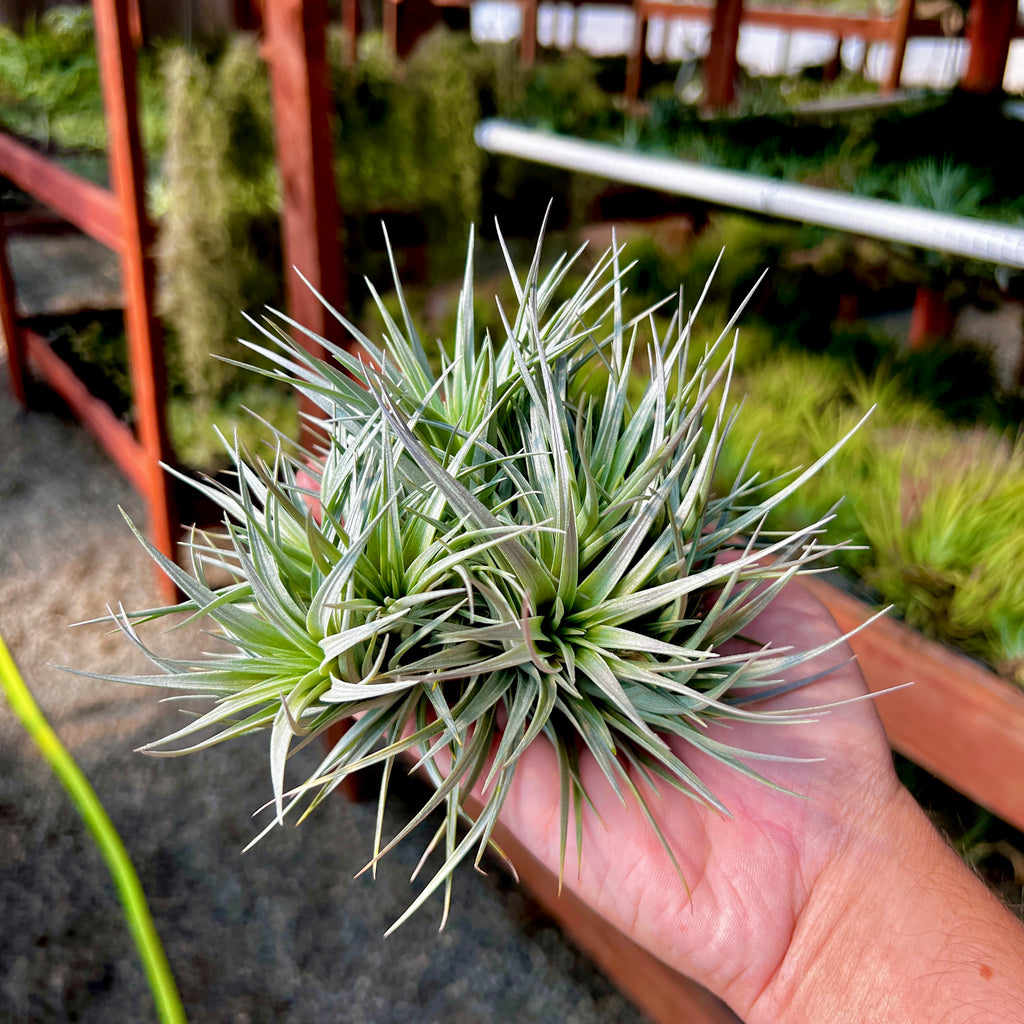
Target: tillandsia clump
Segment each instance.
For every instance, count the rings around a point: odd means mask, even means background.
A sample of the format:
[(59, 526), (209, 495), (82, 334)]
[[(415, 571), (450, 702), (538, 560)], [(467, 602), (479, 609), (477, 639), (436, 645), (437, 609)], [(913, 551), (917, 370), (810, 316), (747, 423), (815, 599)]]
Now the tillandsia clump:
[[(665, 781), (722, 812), (727, 810), (665, 742), (670, 734), (751, 776), (745, 753), (708, 734), (707, 722), (807, 719), (806, 711), (757, 710), (756, 700), (791, 687), (782, 676), (818, 654), (748, 646), (746, 653), (721, 652), (792, 577), (834, 549), (818, 542), (825, 520), (783, 537), (763, 534), (764, 517), (828, 459), (765, 487), (744, 467), (727, 493), (712, 493), (711, 479), (731, 420), (728, 391), (735, 353), (731, 322), (705, 353), (691, 353), (693, 316), (676, 299), (672, 316), (624, 318), (622, 253), (612, 245), (567, 299), (557, 299), (581, 251), (541, 273), (540, 245), (524, 279), (501, 242), (518, 303), (500, 311), (500, 337), (474, 331), (472, 236), (453, 340), (432, 355), (419, 338), (398, 282), (399, 324), (370, 286), (386, 325), (378, 346), (339, 316), (361, 350), (354, 354), (320, 339), (334, 363), (309, 356), (288, 334), (302, 328), (278, 313), (259, 326), (263, 341), (248, 346), (278, 368), (269, 372), (314, 400), (325, 416), (323, 446), (309, 452), (277, 435), (272, 458), (252, 457), (231, 444), (238, 488), (195, 482), (225, 512), (222, 536), (191, 535), (189, 574), (140, 539), (187, 598), (176, 606), (112, 616), (144, 650), (136, 625), (177, 611), (212, 620), (232, 651), (175, 661), (149, 655), (164, 674), (126, 679), (212, 700), (212, 708), (146, 751), (179, 754), (260, 729), (268, 729), (275, 826), (292, 811), (317, 805), (347, 777), (371, 765), (383, 765), (373, 864), (437, 810), (441, 820), (427, 849), (443, 848), (443, 862), (394, 927), (443, 885), (447, 915), (453, 869), (472, 851), (482, 858), (523, 752), (533, 743), (551, 743), (561, 769), (562, 858), (571, 821), (580, 840), (586, 801), (579, 761), (592, 757), (622, 798), (645, 801), (638, 779)], [(393, 773), (416, 763), (436, 786), (420, 811), (392, 838), (382, 837), (384, 807)], [(285, 779), (289, 752), (344, 720), (350, 724), (309, 778), (290, 788)], [(482, 784), (482, 809), (474, 816), (463, 805), (476, 785)], [(232, 580), (216, 589), (206, 581), (211, 566)], [(644, 353), (648, 368), (638, 383), (631, 370)]]

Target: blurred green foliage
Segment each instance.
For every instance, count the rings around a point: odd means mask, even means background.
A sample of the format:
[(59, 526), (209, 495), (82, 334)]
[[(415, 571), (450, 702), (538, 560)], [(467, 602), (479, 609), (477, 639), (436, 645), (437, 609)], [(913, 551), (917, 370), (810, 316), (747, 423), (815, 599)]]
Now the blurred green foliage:
[[(21, 35), (0, 24), (0, 127), (30, 139), (44, 147), (92, 151), (95, 158), (83, 161), (81, 152), (75, 169), (101, 181), (106, 179), (106, 167), (102, 154), (106, 145), (106, 131), (90, 5), (79, 7), (55, 7), (36, 19), (30, 19)], [(147, 150), (161, 152), (166, 142), (166, 110), (159, 70), (159, 53), (143, 49), (138, 56), (138, 80), (141, 133)]]

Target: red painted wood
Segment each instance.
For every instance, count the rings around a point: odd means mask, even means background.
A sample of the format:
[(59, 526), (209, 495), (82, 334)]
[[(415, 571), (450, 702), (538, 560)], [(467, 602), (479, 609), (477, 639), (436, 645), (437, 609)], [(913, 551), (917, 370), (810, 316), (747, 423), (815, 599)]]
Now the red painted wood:
[(908, 338), (909, 347), (916, 350), (925, 349), (940, 341), (948, 340), (953, 328), (954, 317), (951, 308), (942, 291), (922, 285), (917, 287)]
[(522, 14), (522, 22), (520, 46), (520, 62), (525, 67), (530, 67), (535, 63), (537, 46), (537, 16), (538, 0), (520, 0), (519, 4)]
[(112, 192), (84, 179), (49, 160), (34, 150), (10, 136), (0, 133), (0, 174), (57, 212), (70, 223), (115, 251), (121, 251), (121, 214), (116, 197)]
[[(94, 0), (94, 19), (106, 119), (111, 177), (121, 214), (121, 275), (125, 298), (125, 320), (136, 427), (143, 455), (142, 491), (148, 505), (148, 531), (155, 546), (170, 558), (175, 556), (178, 527), (171, 486), (160, 463), (173, 461), (164, 418), (166, 381), (161, 332), (153, 314), (155, 273), (151, 253), (153, 230), (146, 216), (144, 164), (138, 126), (135, 60), (126, 5), (115, 0)], [(167, 597), (174, 599), (174, 587), (162, 573), (159, 578)]]
[[(336, 310), (345, 309), (346, 292), (339, 232), (339, 213), (333, 178), (329, 109), (329, 88), (325, 49), (325, 30), (328, 16), (326, 0), (267, 0), (264, 12), (265, 50), (268, 59), (275, 116), (276, 149), (283, 190), (282, 228), (287, 305), (292, 317), (314, 333), (340, 344), (347, 342), (337, 321), (294, 271), (299, 270)], [(323, 347), (297, 331), (295, 339), (314, 355), (324, 357)], [(304, 424), (303, 444), (316, 441), (315, 431)], [(299, 411), (316, 416), (316, 407), (303, 398)]]
[(843, 37), (837, 35), (832, 55), (826, 63), (823, 70), (823, 82), (830, 83), (835, 82), (842, 70), (842, 53)]
[(911, 26), (916, 0), (902, 0), (894, 18), (892, 39), (891, 43), (892, 51), (888, 70), (880, 91), (884, 94), (891, 93), (899, 89), (909, 32)]
[(634, 15), (635, 21), (632, 48), (627, 59), (625, 94), (626, 100), (633, 105), (638, 102), (642, 85), (643, 65), (646, 58), (646, 51), (649, 20), (641, 4), (637, 4), (634, 9)]
[(382, 7), (382, 34), (391, 54), (398, 54), (398, 7), (401, 0), (383, 0)]
[(136, 49), (142, 46), (145, 40), (145, 33), (142, 13), (139, 0), (127, 0), (128, 6), (128, 24), (129, 36), (132, 46)]
[(710, 110), (722, 109), (731, 105), (734, 99), (735, 81), (738, 69), (737, 48), (740, 23), (743, 17), (743, 0), (718, 0), (714, 10), (709, 51), (705, 61), (705, 85), (704, 106)]
[(13, 393), (17, 401), (23, 406), (27, 406), (27, 394), (25, 384), (25, 362), (24, 343), (16, 321), (15, 310), (15, 292), (7, 255), (7, 244), (4, 217), (0, 214), (0, 332), (3, 336), (7, 352), (8, 369)]
[(986, 94), (998, 91), (1002, 88), (1010, 40), (1017, 32), (1017, 0), (972, 0), (968, 18), (966, 34), (969, 42), (969, 53), (967, 66), (960, 85), (964, 89), (973, 93)]
[(345, 48), (344, 55), (346, 63), (351, 67), (356, 63), (358, 54), (357, 44), (360, 25), (360, 19), (359, 0), (341, 0), (341, 23), (345, 33)]
[[(894, 19), (890, 18), (832, 14), (810, 10), (762, 8), (745, 8), (742, 13), (742, 23), (779, 28), (790, 31), (813, 31), (845, 38), (860, 38), (870, 42), (890, 42), (893, 36)], [(661, 18), (673, 20), (709, 21), (713, 15), (714, 6), (696, 3), (674, 3), (669, 0), (637, 0), (637, 7), (649, 18)], [(911, 23), (910, 37), (937, 37), (943, 35), (941, 25), (937, 21), (914, 18)]]
[(148, 481), (146, 453), (129, 427), (117, 418), (106, 403), (92, 395), (70, 367), (53, 352), (46, 340), (31, 330), (22, 329), (27, 358), (46, 381), (64, 400), (75, 415), (98, 441), (111, 458), (138, 491), (144, 494)]
[[(871, 690), (876, 692), (913, 680), (915, 685), (878, 698), (877, 707), (893, 748), (1017, 828), (1024, 829), (1024, 788), (1020, 783), (1020, 767), (1024, 762), (1024, 693), (975, 662), (927, 638), (888, 616), (849, 641)], [(873, 612), (866, 605), (818, 577), (801, 578), (799, 582), (822, 600), (843, 630), (862, 624)]]

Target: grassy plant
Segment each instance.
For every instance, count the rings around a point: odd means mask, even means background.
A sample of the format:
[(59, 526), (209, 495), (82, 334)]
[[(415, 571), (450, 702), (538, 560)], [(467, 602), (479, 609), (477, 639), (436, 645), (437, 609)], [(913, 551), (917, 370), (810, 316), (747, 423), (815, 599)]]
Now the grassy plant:
[(1024, 540), (1020, 512), (1024, 505), (1024, 449), (990, 432), (957, 433), (949, 428), (928, 433), (914, 432), (879, 455), (872, 488), (863, 488), (853, 499), (874, 555), (867, 577), (886, 599), (893, 601), (910, 624), (989, 660), (1009, 677), (1023, 682), (1021, 624), (1024, 620)]
[[(726, 329), (686, 373), (693, 317), (677, 309), (666, 331), (640, 335), (649, 318), (623, 320), (619, 250), (606, 252), (567, 301), (552, 300), (574, 261), (563, 257), (542, 275), (539, 248), (524, 278), (508, 260), (516, 299), (496, 337), (474, 328), (471, 245), (456, 336), (433, 364), (408, 316), (386, 320), (386, 338), (380, 347), (347, 324), (370, 363), (335, 347), (336, 368), (308, 356), (290, 340), (281, 316), (262, 327), (263, 342), (249, 346), (280, 368), (275, 373), (318, 401), (330, 423), (329, 444), (315, 459), (280, 440), (269, 462), (229, 445), (238, 472), (237, 491), (198, 483), (226, 512), (222, 538), (192, 538), (190, 574), (144, 544), (187, 597), (179, 606), (114, 616), (128, 637), (148, 651), (135, 626), (177, 610), (211, 618), (230, 652), (173, 661), (150, 654), (162, 672), (127, 681), (176, 688), (189, 703), (205, 697), (213, 706), (147, 750), (179, 754), (258, 729), (268, 729), (274, 827), (299, 807), (313, 808), (351, 774), (376, 763), (384, 767), (373, 865), (437, 809), (443, 813), (427, 849), (442, 848), (444, 860), (395, 927), (442, 886), (447, 914), (453, 869), (474, 850), (482, 857), (523, 751), (533, 742), (550, 742), (561, 766), (563, 844), (571, 826), (580, 838), (585, 804), (578, 759), (587, 751), (622, 798), (645, 801), (636, 779), (662, 780), (712, 807), (727, 810), (665, 742), (666, 733), (753, 777), (749, 752), (732, 748), (704, 729), (709, 720), (768, 722), (808, 719), (809, 711), (758, 710), (756, 700), (779, 690), (783, 673), (821, 652), (755, 649), (739, 654), (721, 650), (787, 582), (832, 549), (818, 542), (825, 520), (770, 537), (761, 530), (766, 516), (829, 461), (830, 450), (801, 473), (766, 489), (744, 468), (719, 496), (710, 490), (722, 443), (732, 426), (727, 394), (734, 356)], [(418, 761), (437, 788), (404, 828), (384, 842), (383, 810), (396, 761), (403, 753)], [(291, 788), (284, 778), (289, 751), (359, 714), (308, 778)], [(652, 372), (636, 404), (628, 400), (633, 352), (647, 345)], [(474, 820), (462, 804), (478, 782), (486, 783), (482, 810)], [(210, 565), (232, 580), (216, 591), (205, 582)]]
[(840, 552), (841, 562), (861, 576), (915, 628), (984, 659), (1009, 679), (1024, 683), (1024, 585), (1024, 536), (1019, 513), (1024, 504), (1024, 458), (1020, 442), (1012, 444), (996, 430), (977, 427), (967, 431), (951, 425), (931, 404), (912, 397), (915, 380), (882, 369), (867, 377), (835, 358), (790, 351), (751, 364), (736, 384), (744, 394), (744, 409), (724, 447), (718, 478), (723, 485), (744, 461), (769, 477), (814, 459), (817, 452), (835, 443), (870, 407), (877, 410), (865, 427), (801, 490), (774, 509), (768, 525), (782, 530), (822, 514), (845, 496), (829, 529), (866, 546), (864, 550)]
[[(38, 20), (30, 19), (21, 35), (0, 25), (0, 124), (9, 131), (33, 138), (44, 145), (55, 144), (64, 148), (103, 150), (107, 142), (91, 8), (60, 6), (46, 11)], [(161, 87), (153, 53), (145, 49), (139, 53), (138, 68), (142, 138), (147, 152), (159, 154), (163, 149), (166, 127)]]
[(992, 182), (978, 176), (976, 169), (962, 164), (958, 165), (948, 158), (941, 160), (930, 158), (908, 166), (897, 179), (894, 190), (896, 198), (903, 204), (960, 216), (973, 217), (982, 215), (982, 207), (991, 196)]
[[(910, 400), (896, 381), (883, 375), (868, 378), (851, 371), (839, 361), (803, 352), (776, 352), (749, 366), (736, 385), (744, 396), (744, 412), (726, 443), (720, 466), (721, 484), (747, 459), (770, 478), (797, 465), (809, 465), (820, 451), (832, 446), (872, 409), (876, 410), (867, 424), (817, 476), (773, 511), (771, 526), (787, 530), (808, 517), (817, 518), (835, 507), (835, 518), (829, 526), (833, 537), (853, 538), (860, 544), (867, 539), (853, 497), (872, 490), (881, 453), (892, 448), (892, 435), (910, 424), (925, 426), (938, 423), (938, 416), (925, 405)], [(850, 568), (862, 568), (871, 555), (850, 549), (843, 553), (843, 563)]]
[(293, 395), (284, 389), (249, 379), (248, 386), (237, 389), (205, 410), (187, 395), (171, 396), (167, 406), (168, 426), (175, 454), (180, 463), (192, 467), (201, 467), (207, 472), (229, 468), (231, 462), (216, 431), (235, 437), (244, 448), (256, 449), (266, 434), (268, 422), (283, 433), (293, 437), (298, 435), (298, 414)]
[(233, 387), (238, 374), (228, 363), (210, 361), (209, 354), (238, 357), (242, 351), (235, 340), (239, 325), (238, 310), (253, 308), (275, 298), (278, 269), (268, 264), (254, 246), (254, 222), (273, 218), (277, 203), (277, 182), (270, 131), (269, 96), (264, 70), (253, 41), (239, 36), (215, 65), (182, 47), (169, 52), (164, 67), (169, 99), (170, 133), (161, 206), (165, 209), (157, 250), (161, 281), (159, 308), (171, 328), (175, 349), (172, 364), (187, 394), (207, 411)]
[(24, 681), (1, 636), (0, 639), (0, 685), (13, 710), (68, 793), (93, 837), (114, 881), (153, 996), (160, 1024), (184, 1024), (186, 1018), (179, 994), (136, 872), (121, 838), (88, 780), (49, 724)]

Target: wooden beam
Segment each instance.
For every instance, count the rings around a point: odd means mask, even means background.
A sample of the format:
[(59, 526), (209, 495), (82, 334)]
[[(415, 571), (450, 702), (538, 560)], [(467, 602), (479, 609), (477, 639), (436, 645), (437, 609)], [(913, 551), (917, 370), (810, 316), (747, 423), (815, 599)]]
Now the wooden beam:
[(646, 49), (649, 21), (648, 17), (642, 8), (642, 4), (637, 4), (634, 9), (634, 36), (631, 51), (627, 59), (625, 90), (625, 98), (631, 105), (638, 102), (642, 85), (643, 67), (646, 56)]
[[(860, 38), (870, 42), (888, 43), (893, 39), (894, 18), (833, 14), (808, 10), (767, 8), (743, 8), (741, 23), (778, 28), (787, 31), (813, 31), (845, 38)], [(706, 4), (690, 3), (674, 3), (669, 0), (638, 0), (637, 7), (649, 18), (706, 22), (712, 19), (715, 8)], [(938, 21), (913, 18), (911, 22), (909, 36), (914, 37), (939, 37), (945, 35)]]
[(24, 343), (16, 319), (14, 282), (12, 278), (8, 259), (6, 230), (4, 222), (4, 217), (0, 214), (0, 328), (6, 347), (9, 373), (13, 395), (22, 406), (27, 406), (27, 392), (25, 384), (25, 360)]
[(352, 67), (356, 64), (358, 56), (358, 41), (360, 22), (359, 0), (341, 0), (340, 19), (345, 35), (345, 41), (344, 58), (348, 66)]
[(936, 289), (922, 284), (917, 286), (907, 342), (908, 346), (911, 350), (924, 350), (950, 340), (954, 324), (954, 316), (950, 305), (941, 289)]
[(148, 481), (147, 455), (129, 427), (118, 419), (107, 404), (93, 395), (68, 365), (55, 354), (46, 340), (30, 329), (21, 329), (26, 353), (31, 363), (52, 389), (63, 399), (79, 421), (85, 426), (132, 484), (140, 493), (145, 494)]
[(0, 176), (6, 177), (15, 185), (38, 199), (88, 235), (115, 251), (121, 250), (121, 213), (117, 199), (113, 192), (95, 184), (54, 163), (25, 144), (5, 134), (0, 133)]
[(969, 52), (967, 66), (960, 84), (965, 91), (981, 94), (987, 94), (1001, 90), (1006, 66), (1010, 41), (1017, 33), (1017, 0), (972, 0), (968, 16), (966, 33), (969, 44)]
[[(134, 417), (143, 456), (142, 491), (148, 505), (148, 532), (155, 546), (168, 557), (174, 559), (178, 529), (172, 489), (160, 463), (173, 461), (164, 418), (166, 383), (161, 332), (153, 314), (155, 273), (151, 253), (153, 230), (146, 216), (144, 162), (138, 126), (135, 53), (131, 43), (127, 5), (117, 0), (94, 0), (94, 19), (106, 119), (111, 179), (120, 211), (121, 239), (120, 256), (122, 284), (125, 295), (125, 322), (134, 406)], [(161, 573), (160, 580), (166, 596), (174, 598), (173, 584)]]
[[(326, 0), (267, 0), (264, 12), (265, 52), (268, 60), (275, 119), (275, 143), (283, 193), (282, 230), (287, 305), (291, 316), (307, 329), (338, 344), (347, 342), (340, 325), (297, 274), (301, 272), (335, 309), (343, 310), (347, 299), (339, 234), (340, 216), (334, 183), (329, 108), (329, 83), (325, 49), (325, 33), (328, 17)], [(293, 332), (294, 338), (316, 357), (325, 358), (325, 349), (300, 332)], [(316, 416), (316, 407), (306, 399), (300, 400), (300, 412)], [(315, 442), (315, 433), (304, 425), (303, 443)]]
[(382, 11), (382, 35), (389, 51), (393, 56), (397, 56), (399, 52), (398, 29), (398, 7), (402, 0), (383, 0)]
[[(1024, 763), (1024, 693), (969, 659), (925, 637), (888, 616), (848, 641), (871, 689), (876, 692), (914, 680), (913, 686), (879, 697), (877, 708), (893, 748), (1018, 829), (1024, 829), (1024, 792), (1019, 779), (1019, 766)], [(821, 599), (844, 632), (865, 622), (873, 610), (820, 577), (800, 577), (798, 583)]]
[(538, 0), (519, 0), (522, 21), (520, 45), (520, 60), (523, 67), (532, 67), (536, 60)]
[(709, 51), (705, 61), (705, 93), (703, 103), (706, 109), (715, 110), (729, 107), (734, 99), (735, 80), (738, 72), (737, 47), (740, 24), (743, 17), (743, 0), (718, 0), (714, 10)]
[(891, 44), (892, 50), (888, 69), (880, 91), (884, 94), (892, 93), (899, 89), (901, 80), (903, 63), (916, 0), (901, 0), (900, 6), (897, 11), (892, 28)]

